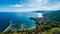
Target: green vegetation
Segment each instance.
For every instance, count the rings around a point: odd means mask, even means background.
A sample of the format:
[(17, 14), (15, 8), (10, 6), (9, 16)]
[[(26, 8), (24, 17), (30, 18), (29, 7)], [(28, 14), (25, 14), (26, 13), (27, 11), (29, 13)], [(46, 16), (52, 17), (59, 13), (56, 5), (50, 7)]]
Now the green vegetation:
[(48, 31), (42, 32), (42, 34), (60, 34), (60, 28), (52, 28)]
[(4, 33), (2, 34), (13, 34), (13, 31), (9, 30)]
[(50, 13), (45, 13), (44, 16), (45, 18), (51, 21), (52, 21), (56, 22), (54, 21), (60, 22), (60, 10), (56, 11), (54, 11)]
[(30, 18), (35, 21), (36, 27), (33, 29), (28, 30), (26, 29), (27, 30), (17, 31), (12, 31), (10, 30), (4, 33), (5, 34), (14, 34), (12, 33), (16, 34), (15, 33), (19, 34), (17, 33), (22, 34), (38, 34), (36, 33), (45, 34), (60, 34), (60, 11), (55, 11), (50, 13), (46, 13), (45, 12), (44, 17), (46, 17), (41, 19), (39, 18), (34, 19), (36, 18)]
[(2, 32), (0, 32), (0, 34), (2, 34)]

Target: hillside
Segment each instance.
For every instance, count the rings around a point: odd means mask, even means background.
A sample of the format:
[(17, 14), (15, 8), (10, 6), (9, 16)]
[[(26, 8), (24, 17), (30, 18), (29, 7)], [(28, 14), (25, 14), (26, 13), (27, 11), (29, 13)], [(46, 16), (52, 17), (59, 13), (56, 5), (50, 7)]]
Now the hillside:
[(52, 21), (56, 21), (60, 22), (60, 10), (56, 11), (54, 11), (50, 13), (46, 13), (45, 12), (44, 17)]

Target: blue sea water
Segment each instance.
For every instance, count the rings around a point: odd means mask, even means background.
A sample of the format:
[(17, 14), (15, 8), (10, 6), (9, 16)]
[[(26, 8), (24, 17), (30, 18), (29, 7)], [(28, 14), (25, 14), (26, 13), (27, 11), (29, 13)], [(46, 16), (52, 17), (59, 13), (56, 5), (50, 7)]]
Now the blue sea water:
[(23, 25), (23, 23), (28, 26), (25, 27), (30, 28), (34, 27), (35, 24), (34, 21), (29, 19), (31, 17), (37, 17), (36, 13), (30, 12), (0, 12), (0, 31), (2, 31), (8, 26), (10, 21), (13, 20), (13, 24), (16, 24), (16, 26), (13, 26), (17, 28), (21, 26), (22, 23)]

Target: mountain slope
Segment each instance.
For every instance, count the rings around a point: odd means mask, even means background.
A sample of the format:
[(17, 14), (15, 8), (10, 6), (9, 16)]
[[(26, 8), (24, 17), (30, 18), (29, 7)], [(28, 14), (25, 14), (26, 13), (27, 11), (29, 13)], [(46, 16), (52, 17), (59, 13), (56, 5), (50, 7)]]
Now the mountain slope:
[(46, 18), (53, 21), (57, 21), (60, 22), (60, 10), (56, 11), (54, 11), (50, 13), (45, 13), (44, 16)]

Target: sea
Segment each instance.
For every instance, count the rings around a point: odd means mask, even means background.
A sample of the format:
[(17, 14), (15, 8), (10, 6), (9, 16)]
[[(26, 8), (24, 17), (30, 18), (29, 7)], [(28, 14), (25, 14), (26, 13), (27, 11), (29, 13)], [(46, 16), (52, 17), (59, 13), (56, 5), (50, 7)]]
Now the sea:
[(13, 25), (12, 26), (17, 29), (20, 28), (21, 28), (21, 27), (23, 23), (23, 28), (31, 28), (35, 26), (35, 21), (30, 19), (30, 17), (33, 17), (34, 18), (38, 16), (36, 13), (32, 12), (0, 12), (0, 30), (1, 32), (8, 27), (9, 24), (12, 19), (13, 23), (12, 21)]

